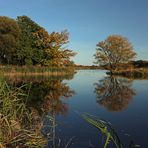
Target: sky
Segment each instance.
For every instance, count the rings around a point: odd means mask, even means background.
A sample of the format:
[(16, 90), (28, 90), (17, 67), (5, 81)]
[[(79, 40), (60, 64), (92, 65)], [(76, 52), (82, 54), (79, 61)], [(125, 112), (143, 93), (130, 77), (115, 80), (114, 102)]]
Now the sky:
[(69, 42), (66, 47), (71, 49), (78, 53), (73, 59), (76, 64), (88, 65), (92, 65), (94, 60), (93, 56), (96, 51), (96, 44), (101, 41), (106, 39), (110, 35), (116, 34), (121, 35), (128, 38), (131, 43), (132, 43), (137, 54), (136, 60), (148, 60), (148, 0), (0, 0), (0, 16), (7, 16), (16, 19), (17, 16), (26, 15), (28, 16), (37, 23), (41, 26), (45, 28), (49, 33), (55, 31), (62, 31), (67, 29), (69, 33)]

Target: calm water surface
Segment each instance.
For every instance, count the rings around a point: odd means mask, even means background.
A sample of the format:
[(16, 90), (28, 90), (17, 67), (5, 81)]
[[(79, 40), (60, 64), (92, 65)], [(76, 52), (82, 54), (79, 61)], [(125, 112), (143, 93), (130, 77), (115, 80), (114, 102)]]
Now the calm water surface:
[[(73, 77), (69, 78), (55, 79), (48, 81), (46, 80), (32, 83), (31, 93), (30, 95), (31, 101), (27, 104), (31, 104), (38, 109), (42, 108), (47, 115), (52, 116), (52, 123), (47, 116), (42, 118), (43, 124), (41, 131), (47, 138), (49, 135), (47, 134), (51, 133), (48, 143), (46, 147), (53, 147), (59, 143), (60, 143), (61, 147), (69, 146), (71, 148), (88, 148), (95, 147), (93, 148), (103, 147), (104, 140), (102, 135), (99, 130), (94, 127), (86, 122), (86, 121), (79, 116), (83, 113), (88, 113), (95, 116), (100, 119), (103, 119), (111, 123), (118, 135), (124, 148), (128, 148), (131, 140), (133, 140), (135, 144), (143, 148), (148, 148), (147, 136), (148, 138), (148, 119), (147, 115), (148, 111), (148, 80), (131, 80), (119, 77), (110, 77), (105, 74), (105, 71), (95, 70), (79, 70)], [(109, 144), (108, 147), (113, 148), (116, 146), (112, 144)]]
[[(86, 112), (93, 115), (106, 120), (110, 122), (116, 130), (119, 136), (121, 141), (126, 148), (127, 146), (128, 148), (129, 140), (133, 140), (137, 144), (144, 148), (148, 147), (147, 139), (148, 135), (148, 119), (147, 115), (148, 111), (148, 80), (132, 80), (134, 81), (126, 80), (122, 80), (122, 78), (112, 78), (117, 80), (111, 80), (106, 75), (104, 71), (98, 71), (82, 70), (77, 73), (73, 79), (69, 81), (64, 81), (77, 93), (67, 100), (63, 101), (68, 104), (69, 110), (65, 116), (57, 116), (57, 121), (60, 123), (56, 130), (57, 137), (63, 140), (62, 141), (66, 143), (66, 141), (73, 137), (72, 143), (71, 147), (78, 147), (82, 148), (89, 147), (98, 147), (102, 145), (102, 140), (98, 130), (91, 126), (78, 116), (77, 112), (81, 113)], [(103, 94), (108, 93), (108, 97)], [(114, 81), (118, 81), (118, 85), (116, 82)]]

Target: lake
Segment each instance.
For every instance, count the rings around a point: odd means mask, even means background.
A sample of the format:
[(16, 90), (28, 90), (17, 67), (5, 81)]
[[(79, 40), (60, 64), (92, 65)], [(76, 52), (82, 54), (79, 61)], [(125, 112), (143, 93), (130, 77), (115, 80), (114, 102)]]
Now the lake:
[[(62, 147), (79, 148), (100, 148), (104, 146), (105, 141), (106, 137), (96, 128), (85, 120), (83, 119), (82, 114), (89, 114), (98, 119), (101, 119), (107, 122), (109, 122), (116, 132), (124, 148), (128, 148), (132, 140), (136, 148), (137, 147), (148, 148), (147, 138), (148, 136), (148, 119), (147, 115), (148, 111), (148, 80), (136, 80), (128, 79), (120, 77), (110, 77), (106, 75), (106, 71), (98, 70), (79, 70), (71, 76), (61, 77), (49, 77), (51, 78), (40, 76), (41, 77), (6, 78), (7, 82), (14, 86), (21, 86), (22, 84), (31, 83), (29, 88), (29, 96), (27, 104), (29, 107), (39, 112), (40, 118), (42, 120), (42, 124), (41, 131), (48, 141), (45, 147), (55, 147), (59, 145)], [(114, 142), (110, 142), (108, 145), (109, 148), (115, 148)]]

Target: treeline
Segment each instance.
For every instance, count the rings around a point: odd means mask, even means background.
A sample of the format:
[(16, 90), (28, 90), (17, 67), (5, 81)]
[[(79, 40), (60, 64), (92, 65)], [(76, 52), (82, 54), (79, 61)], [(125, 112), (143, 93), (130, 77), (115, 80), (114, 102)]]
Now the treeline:
[(132, 61), (131, 63), (134, 67), (139, 68), (144, 67), (148, 67), (148, 61), (140, 60), (136, 61)]
[(76, 69), (81, 69), (79, 70), (84, 69), (101, 69), (102, 67), (94, 65), (88, 66), (90, 65), (74, 65), (73, 67)]
[(61, 67), (70, 66), (74, 64), (72, 60), (69, 58), (74, 57), (76, 53), (71, 50), (64, 47), (69, 41), (69, 35), (67, 31), (68, 30), (65, 30), (61, 32), (53, 32), (49, 33), (42, 27), (32, 20), (27, 16), (18, 16), (16, 20), (13, 19), (5, 16), (0, 16), (0, 64), (3, 65), (7, 64), (16, 65), (38, 65), (42, 66)]

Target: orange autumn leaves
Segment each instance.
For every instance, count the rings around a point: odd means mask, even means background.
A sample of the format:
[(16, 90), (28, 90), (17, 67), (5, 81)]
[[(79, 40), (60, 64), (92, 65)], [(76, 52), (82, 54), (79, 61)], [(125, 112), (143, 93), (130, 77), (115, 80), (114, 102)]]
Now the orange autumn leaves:
[(63, 45), (65, 45), (69, 42), (68, 39), (69, 34), (68, 34), (67, 30), (60, 32), (62, 33), (57, 32), (53, 32), (50, 34), (45, 30), (44, 29), (40, 29), (40, 30), (36, 32), (33, 34), (35, 39), (37, 39), (36, 41), (36, 45), (40, 46), (44, 48), (44, 52), (45, 52), (46, 59), (43, 60), (44, 65), (48, 65), (48, 64), (52, 66), (57, 66), (57, 67), (65, 65), (71, 65), (72, 63), (72, 61), (70, 61), (70, 58), (76, 55), (76, 53), (69, 49), (64, 48)]
[(118, 69), (119, 65), (125, 63), (127, 63), (135, 58), (136, 54), (132, 45), (128, 40), (128, 39), (119, 35), (111, 35), (105, 40), (100, 42), (96, 45), (97, 47), (95, 56), (96, 62), (97, 63), (98, 63), (102, 66), (108, 66), (110, 70), (114, 70)]

